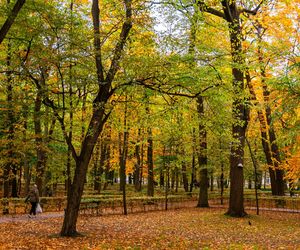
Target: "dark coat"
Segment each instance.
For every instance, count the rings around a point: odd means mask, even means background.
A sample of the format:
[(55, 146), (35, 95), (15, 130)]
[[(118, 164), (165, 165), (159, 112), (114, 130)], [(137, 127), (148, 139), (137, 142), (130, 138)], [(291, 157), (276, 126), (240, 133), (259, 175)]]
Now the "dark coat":
[(33, 187), (28, 194), (25, 200), (27, 203), (27, 201), (32, 202), (39, 202), (39, 192), (37, 188), (35, 187)]

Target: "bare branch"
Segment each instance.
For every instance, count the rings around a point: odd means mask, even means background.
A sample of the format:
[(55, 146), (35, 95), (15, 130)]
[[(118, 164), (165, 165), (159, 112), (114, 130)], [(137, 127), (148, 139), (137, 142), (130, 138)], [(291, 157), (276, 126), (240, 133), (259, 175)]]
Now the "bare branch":
[[(54, 114), (54, 115), (59, 122), (61, 126), (61, 127), (65, 140), (70, 148), (73, 156), (76, 161), (78, 158), (76, 151), (73, 145), (70, 137), (68, 136), (64, 122), (64, 118), (60, 117), (58, 110), (60, 110), (60, 108), (56, 106), (52, 100), (47, 96), (46, 96), (44, 92), (42, 91), (43, 104), (51, 108)], [(25, 70), (27, 75), (33, 82), (38, 90), (42, 90), (43, 86), (40, 83), (39, 79), (35, 78), (25, 66), (23, 65), (24, 70)]]
[(197, 0), (196, 2), (198, 6), (200, 11), (209, 13), (216, 16), (220, 17), (224, 19), (226, 19), (225, 15), (224, 13), (220, 11), (215, 9), (208, 6), (204, 3), (204, 0)]
[(240, 9), (240, 13), (245, 13), (253, 15), (256, 15), (259, 10), (261, 7), (261, 6), (264, 2), (264, 0), (262, 0), (257, 6), (255, 9), (251, 10), (244, 8), (241, 10)]
[(5, 37), (15, 20), (18, 14), (25, 2), (25, 0), (18, 0), (15, 4), (11, 12), (7, 18), (5, 22), (1, 28), (0, 31), (0, 44), (1, 44)]
[(44, 96), (43, 101), (44, 105), (45, 105), (52, 108), (54, 114), (56, 118), (59, 122), (61, 126), (61, 127), (65, 140), (70, 148), (72, 153), (72, 155), (76, 162), (78, 159), (78, 157), (75, 149), (73, 145), (70, 137), (68, 136), (66, 128), (64, 122), (63, 118), (59, 116), (58, 110), (59, 108), (55, 105), (53, 101), (47, 97)]
[(191, 98), (195, 98), (203, 94), (210, 89), (221, 85), (220, 83), (212, 85), (209, 86), (196, 93), (182, 93), (184, 92), (175, 91), (174, 88), (184, 88), (189, 92), (191, 92), (183, 86), (179, 84), (171, 86), (169, 89), (164, 89), (162, 88), (163, 84), (156, 84), (152, 81), (156, 79), (154, 78), (148, 78), (146, 79), (140, 79), (132, 80), (126, 83), (122, 84), (122, 86), (130, 86), (135, 85), (142, 86), (146, 88), (150, 89), (159, 93), (164, 94), (171, 96), (177, 96)]

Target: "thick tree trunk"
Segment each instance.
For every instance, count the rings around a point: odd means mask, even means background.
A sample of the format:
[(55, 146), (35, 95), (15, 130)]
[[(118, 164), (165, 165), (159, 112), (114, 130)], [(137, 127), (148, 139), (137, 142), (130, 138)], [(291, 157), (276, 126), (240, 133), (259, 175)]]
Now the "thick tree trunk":
[(244, 177), (243, 173), (244, 161), (244, 150), (246, 129), (248, 124), (249, 109), (246, 105), (244, 96), (244, 82), (243, 69), (244, 61), (241, 41), (242, 35), (240, 24), (240, 14), (235, 3), (225, 6), (225, 15), (228, 23), (229, 29), (231, 48), (231, 52), (233, 64), (232, 73), (233, 79), (234, 99), (232, 107), (233, 111), (234, 123), (232, 126), (232, 131), (233, 141), (231, 146), (230, 165), (230, 195), (229, 206), (227, 214), (232, 216), (241, 217), (246, 215), (244, 208), (244, 199), (243, 195), (244, 191)]
[(197, 100), (198, 108), (198, 113), (200, 122), (199, 129), (199, 140), (200, 144), (198, 156), (199, 161), (200, 173), (200, 186), (199, 197), (197, 207), (209, 207), (208, 200), (208, 193), (209, 181), (207, 167), (207, 132), (205, 127), (202, 123), (204, 118), (204, 100), (202, 96), (198, 96)]
[(86, 175), (91, 156), (98, 137), (101, 132), (105, 122), (103, 119), (104, 113), (104, 109), (100, 107), (95, 107), (94, 110), (93, 115), (90, 122), (88, 131), (92, 131), (86, 134), (84, 140), (82, 144), (82, 149), (79, 156), (76, 159), (76, 166), (73, 180), (71, 188), (72, 192), (68, 194), (67, 202), (67, 206), (65, 212), (64, 220), (60, 235), (65, 236), (76, 236), (77, 234), (76, 226), (79, 210), (81, 198), (83, 192)]
[(204, 168), (200, 169), (200, 190), (198, 202), (197, 207), (209, 207), (208, 198), (208, 194), (207, 189), (208, 191), (208, 173), (207, 168)]

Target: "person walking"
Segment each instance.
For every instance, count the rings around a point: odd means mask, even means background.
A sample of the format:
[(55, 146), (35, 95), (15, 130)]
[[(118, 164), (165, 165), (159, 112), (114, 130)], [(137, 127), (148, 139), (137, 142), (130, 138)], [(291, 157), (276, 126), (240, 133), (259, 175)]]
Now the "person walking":
[(31, 204), (31, 208), (28, 217), (31, 218), (33, 214), (35, 217), (36, 213), (36, 209), (39, 202), (39, 192), (36, 184), (34, 184), (34, 185), (30, 191), (29, 192), (25, 200), (25, 202), (28, 202), (28, 200)]

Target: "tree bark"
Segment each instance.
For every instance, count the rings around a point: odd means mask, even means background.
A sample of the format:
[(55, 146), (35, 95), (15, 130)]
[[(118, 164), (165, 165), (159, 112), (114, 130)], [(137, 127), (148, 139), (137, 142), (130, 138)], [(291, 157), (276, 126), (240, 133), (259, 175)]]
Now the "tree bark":
[(195, 167), (196, 163), (195, 161), (196, 159), (196, 143), (195, 128), (193, 128), (192, 139), (193, 137), (193, 143), (192, 141), (193, 145), (192, 150), (193, 150), (192, 155), (192, 170), (191, 177), (190, 188), (190, 192), (194, 191), (193, 190), (194, 185), (196, 180), (195, 175), (196, 169), (196, 165)]
[(91, 156), (98, 137), (103, 127), (105, 122), (104, 117), (104, 107), (94, 107), (93, 115), (91, 119), (90, 123), (88, 127), (88, 131), (85, 136), (84, 140), (82, 144), (80, 155), (76, 159), (76, 166), (73, 181), (71, 187), (72, 192), (69, 193), (67, 200), (67, 206), (65, 212), (64, 220), (60, 235), (65, 236), (75, 236), (78, 234), (76, 229), (76, 225), (79, 211), (80, 203), (83, 192), (86, 175)]
[(126, 163), (128, 152), (128, 146), (129, 130), (127, 122), (127, 97), (126, 95), (124, 114), (124, 119), (123, 130), (124, 128), (123, 135), (123, 142), (121, 138), (122, 137), (120, 132), (119, 135), (119, 144), (120, 164), (120, 191), (122, 191), (123, 197), (123, 205), (124, 215), (127, 215), (126, 193)]
[[(272, 195), (284, 195), (284, 190), (283, 171), (279, 169), (279, 165), (280, 161), (279, 152), (276, 142), (276, 138), (274, 130), (271, 123), (271, 110), (268, 105), (265, 109), (266, 117), (261, 109), (257, 110), (260, 125), (261, 139), (263, 148), (267, 163), (269, 167), (269, 172), (271, 184)], [(256, 106), (258, 105), (258, 101), (249, 73), (247, 72), (246, 76), (248, 87), (250, 91), (252, 101), (253, 101)], [(267, 102), (269, 101), (269, 92), (264, 82), (264, 101)], [(262, 75), (266, 75), (263, 72)]]
[(0, 31), (0, 44), (2, 43), (8, 32), (15, 20), (18, 14), (25, 2), (25, 0), (17, 0), (11, 12), (7, 18), (5, 22), (1, 28)]
[(244, 62), (242, 45), (241, 41), (242, 35), (240, 24), (240, 13), (236, 5), (235, 1), (230, 2), (228, 1), (222, 1), (224, 14), (228, 24), (229, 30), (231, 49), (231, 54), (233, 63), (232, 72), (233, 80), (234, 98), (232, 106), (233, 111), (234, 123), (232, 126), (232, 131), (233, 139), (231, 147), (230, 164), (230, 179), (231, 183), (230, 188), (230, 195), (229, 206), (227, 214), (231, 216), (241, 217), (246, 215), (244, 208), (244, 199), (243, 195), (244, 191), (244, 177), (243, 173), (244, 161), (244, 151), (246, 130), (248, 123), (249, 111), (246, 105), (246, 101), (243, 96), (244, 92), (244, 83), (243, 68)]
[[(185, 192), (188, 192), (189, 191), (189, 187), (187, 173), (187, 169), (186, 162), (184, 161), (182, 161), (182, 170), (181, 168), (182, 172), (181, 170), (182, 174), (182, 180)], [(184, 155), (185, 155), (185, 151), (183, 147), (181, 151), (183, 154)]]
[[(83, 192), (84, 184), (89, 163), (95, 144), (109, 115), (105, 113), (105, 105), (109, 100), (113, 92), (110, 91), (113, 80), (119, 68), (120, 58), (126, 42), (127, 38), (132, 26), (132, 17), (131, 0), (124, 0), (126, 15), (122, 28), (119, 39), (115, 47), (113, 58), (105, 79), (104, 80), (101, 58), (99, 58), (100, 48), (96, 47), (100, 40), (99, 21), (99, 5), (98, 0), (93, 0), (92, 8), (92, 12), (94, 31), (94, 42), (96, 54), (96, 68), (97, 72), (99, 89), (96, 98), (94, 99), (92, 116), (86, 133), (81, 146), (81, 150), (79, 156), (77, 156), (75, 151), (72, 150), (76, 165), (72, 186), (72, 191), (68, 197), (63, 225), (60, 234), (63, 236), (73, 236), (77, 235), (76, 225), (78, 216), (81, 198)], [(71, 143), (68, 138), (66, 138), (67, 144)]]
[(34, 116), (35, 139), (36, 145), (37, 160), (36, 167), (36, 184), (38, 188), (38, 189), (42, 194), (43, 186), (43, 181), (45, 169), (46, 161), (46, 154), (42, 131), (41, 118), (42, 94), (42, 90), (38, 90), (35, 101)]
[(199, 147), (198, 158), (200, 170), (200, 186), (199, 197), (197, 207), (209, 207), (208, 200), (208, 192), (209, 182), (207, 166), (207, 132), (205, 126), (203, 125), (204, 111), (205, 113), (204, 106), (204, 100), (202, 96), (198, 96), (197, 101), (197, 106), (200, 123), (199, 128), (199, 141), (200, 145)]
[[(4, 182), (3, 183), (4, 188), (3, 193), (3, 197), (7, 198), (10, 194), (10, 182), (13, 182), (11, 197), (17, 197), (16, 182), (16, 165), (15, 160), (16, 156), (15, 155), (14, 148), (15, 128), (14, 130), (15, 118), (13, 104), (13, 87), (11, 67), (11, 42), (9, 41), (8, 43), (6, 63), (7, 69), (7, 74), (6, 72), (7, 80), (7, 89), (6, 87), (7, 93), (7, 124), (8, 128), (7, 139), (8, 140), (7, 147), (7, 152), (8, 162), (4, 165), (3, 178)], [(10, 177), (13, 176), (13, 178)], [(11, 174), (12, 171), (12, 176)]]
[(102, 143), (103, 141), (101, 140), (99, 141), (98, 141), (95, 147), (94, 152), (95, 150), (94, 157), (93, 175), (94, 177), (94, 191), (96, 191), (99, 193), (100, 193), (101, 187), (101, 173), (102, 175), (100, 168), (101, 170), (101, 160), (103, 152), (103, 147)]
[(148, 142), (147, 151), (147, 159), (148, 173), (148, 177), (147, 194), (149, 196), (154, 196), (154, 181), (153, 164), (153, 144), (152, 133), (152, 129), (150, 128), (147, 129), (148, 135), (147, 144)]
[(141, 139), (140, 140), (141, 135), (141, 130), (139, 127), (138, 132), (138, 139), (135, 148), (135, 154), (137, 162), (136, 161), (134, 172), (134, 180), (135, 190), (137, 191), (141, 191), (140, 173), (141, 169), (140, 167), (141, 165), (140, 147)]
[[(227, 214), (231, 216), (241, 217), (246, 215), (244, 208), (243, 186), (244, 180), (243, 172), (244, 158), (244, 151), (246, 128), (247, 128), (249, 112), (247, 107), (245, 98), (243, 97), (244, 93), (244, 86), (243, 65), (245, 65), (242, 46), (242, 35), (240, 15), (242, 13), (238, 7), (236, 1), (223, 0), (219, 2), (222, 4), (222, 11), (210, 7), (203, 1), (197, 1), (200, 10), (224, 19), (227, 23), (229, 30), (232, 64), (232, 74), (233, 80), (232, 85), (234, 90), (234, 94), (232, 106), (234, 122), (232, 126), (232, 139), (233, 139), (231, 147), (230, 164), (230, 177), (231, 181), (229, 206)], [(256, 14), (257, 10), (251, 12), (251, 14)]]
[(274, 183), (272, 190), (272, 194), (275, 195), (284, 196), (285, 183), (283, 178), (284, 174), (283, 169), (282, 171), (279, 167), (281, 163), (280, 155), (276, 140), (276, 136), (273, 124), (272, 123), (272, 114), (271, 109), (269, 103), (269, 99), (270, 93), (266, 84), (265, 81), (266, 76), (264, 68), (261, 67), (261, 74), (262, 78), (263, 90), (264, 102), (266, 107), (265, 110), (267, 125), (269, 129), (268, 130), (270, 150), (270, 154), (271, 158), (268, 163), (272, 163), (272, 165), (270, 164), (273, 168), (269, 168), (270, 172), (270, 176), (272, 172), (272, 174)]

